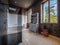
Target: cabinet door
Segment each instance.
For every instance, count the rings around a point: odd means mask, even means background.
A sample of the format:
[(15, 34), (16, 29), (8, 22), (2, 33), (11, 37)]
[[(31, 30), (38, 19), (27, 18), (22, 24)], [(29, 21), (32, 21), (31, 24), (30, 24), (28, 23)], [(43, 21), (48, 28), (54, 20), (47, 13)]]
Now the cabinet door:
[(16, 45), (18, 40), (17, 41), (18, 34), (16, 33), (12, 34), (8, 34), (7, 37), (7, 45)]

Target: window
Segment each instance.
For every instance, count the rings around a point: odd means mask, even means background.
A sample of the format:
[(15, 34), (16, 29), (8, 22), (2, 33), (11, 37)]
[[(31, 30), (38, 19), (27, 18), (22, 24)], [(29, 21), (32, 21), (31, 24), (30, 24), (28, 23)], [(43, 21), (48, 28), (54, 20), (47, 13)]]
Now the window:
[(44, 18), (43, 21), (44, 23), (48, 23), (48, 1), (44, 3), (43, 5), (44, 7), (43, 8), (44, 12), (43, 10), (44, 14), (43, 12), (44, 17), (42, 18)]
[(28, 18), (27, 19), (29, 24), (31, 21), (32, 9), (29, 9), (28, 12)]
[(49, 0), (51, 1), (47, 1), (41, 5), (41, 22), (44, 23), (57, 23), (58, 22), (57, 19), (57, 0)]
[(50, 23), (57, 23), (57, 0), (50, 0)]

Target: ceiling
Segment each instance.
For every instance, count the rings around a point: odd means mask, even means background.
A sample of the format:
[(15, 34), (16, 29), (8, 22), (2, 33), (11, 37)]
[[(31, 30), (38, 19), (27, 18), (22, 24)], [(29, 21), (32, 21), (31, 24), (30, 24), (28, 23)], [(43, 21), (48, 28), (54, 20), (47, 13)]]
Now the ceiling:
[(0, 3), (8, 4), (8, 0), (0, 0)]
[(28, 8), (29, 7), (38, 0), (9, 0), (9, 4), (12, 5), (24, 8)]
[(31, 5), (36, 4), (34, 3), (40, 0), (0, 0), (0, 2), (2, 2), (6, 4), (8, 4), (13, 7), (18, 7), (25, 8), (29, 8)]

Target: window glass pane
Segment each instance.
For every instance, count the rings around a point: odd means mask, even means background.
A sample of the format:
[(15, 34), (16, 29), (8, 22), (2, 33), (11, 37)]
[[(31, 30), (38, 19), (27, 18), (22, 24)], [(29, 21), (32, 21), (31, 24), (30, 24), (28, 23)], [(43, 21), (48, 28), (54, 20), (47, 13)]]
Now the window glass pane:
[(43, 13), (44, 11), (43, 16), (43, 21), (44, 23), (48, 23), (48, 14), (49, 16), (48, 11), (48, 1), (44, 3), (44, 6)]
[(57, 0), (50, 0), (50, 23), (57, 23)]

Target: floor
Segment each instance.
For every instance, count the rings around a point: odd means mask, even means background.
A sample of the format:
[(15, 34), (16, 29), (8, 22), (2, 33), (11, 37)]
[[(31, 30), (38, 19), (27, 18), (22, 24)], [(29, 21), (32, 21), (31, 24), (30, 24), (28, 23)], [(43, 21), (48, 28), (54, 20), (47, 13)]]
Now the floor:
[(32, 32), (27, 29), (23, 29), (22, 32), (22, 43), (18, 44), (21, 45), (60, 45), (60, 41), (50, 37), (45, 37), (42, 35)]

